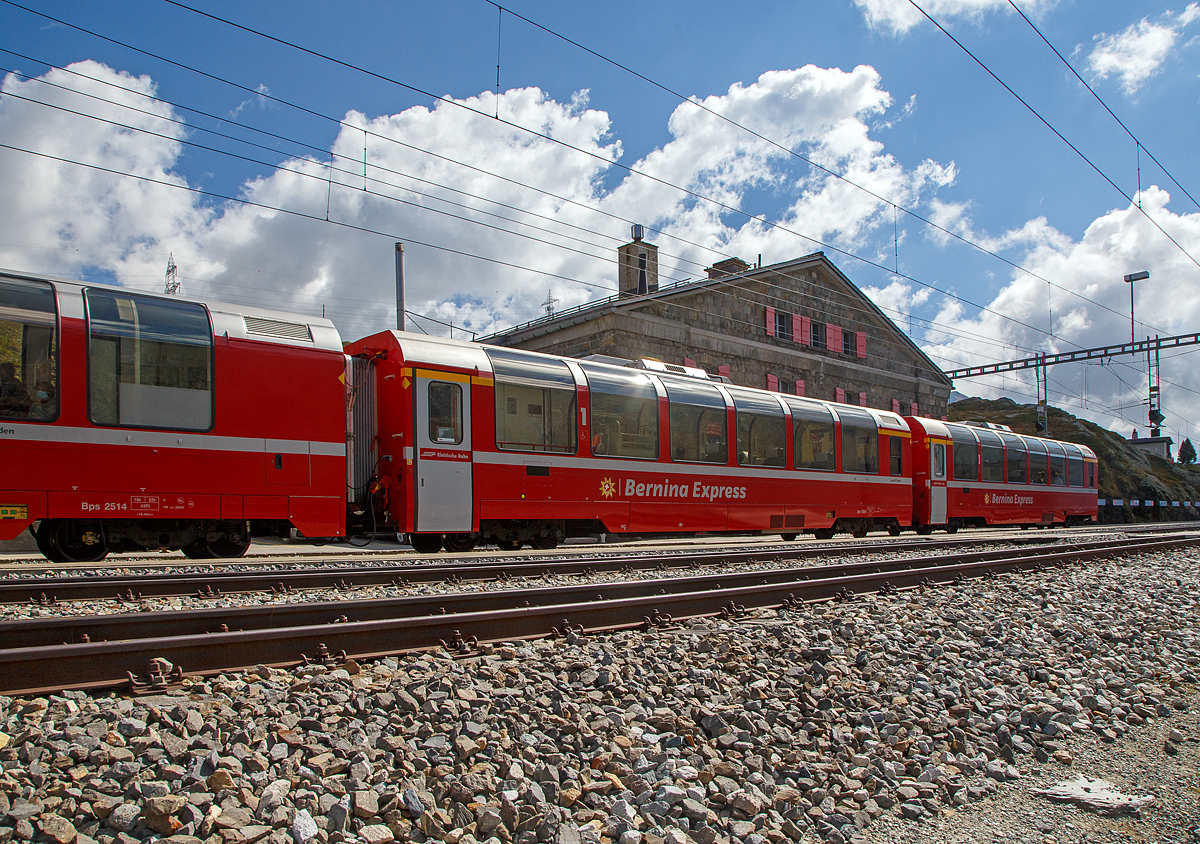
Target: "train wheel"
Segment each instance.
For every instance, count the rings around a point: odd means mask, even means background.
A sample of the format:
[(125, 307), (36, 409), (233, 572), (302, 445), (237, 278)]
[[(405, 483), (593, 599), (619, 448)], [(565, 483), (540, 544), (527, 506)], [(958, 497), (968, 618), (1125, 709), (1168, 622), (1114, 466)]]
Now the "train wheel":
[(889, 536), (894, 537), (898, 537), (901, 533), (901, 527), (897, 524), (890, 524), (887, 529)]
[(945, 529), (948, 534), (954, 534), (958, 532), (959, 526), (953, 523), (948, 523)]
[(862, 538), (866, 536), (868, 532), (867, 524), (862, 519), (856, 522), (851, 530), (851, 535), (856, 538)]
[(434, 554), (439, 552), (442, 547), (442, 536), (439, 534), (410, 534), (408, 538), (411, 545), (416, 552), (423, 554)]
[(834, 528), (830, 527), (831, 528), (822, 528), (814, 530), (814, 537), (819, 540), (828, 540), (834, 538)]
[(779, 536), (784, 541), (790, 542), (797, 539), (798, 534), (794, 533), (786, 533)]
[(59, 520), (50, 519), (42, 521), (39, 527), (37, 540), (39, 548), (52, 562), (95, 562), (103, 559), (107, 554), (100, 523), (91, 521)]
[(533, 537), (530, 543), (533, 548), (540, 550), (550, 550), (556, 548), (560, 542), (557, 534), (544, 534)]
[(524, 543), (519, 539), (498, 539), (496, 544), (500, 551), (513, 551), (520, 550)]
[(927, 536), (931, 535), (933, 529), (931, 525), (924, 524), (917, 526), (916, 533), (921, 536)]
[(467, 552), (471, 551), (476, 547), (477, 541), (477, 537), (471, 534), (446, 534), (444, 541), (444, 545), (447, 552)]
[(245, 555), (251, 543), (249, 535), (234, 537), (224, 537), (209, 543), (210, 556), (214, 558), (240, 558)]
[(182, 547), (181, 550), (185, 556), (191, 559), (211, 559), (216, 556), (210, 548), (206, 538), (203, 536)]

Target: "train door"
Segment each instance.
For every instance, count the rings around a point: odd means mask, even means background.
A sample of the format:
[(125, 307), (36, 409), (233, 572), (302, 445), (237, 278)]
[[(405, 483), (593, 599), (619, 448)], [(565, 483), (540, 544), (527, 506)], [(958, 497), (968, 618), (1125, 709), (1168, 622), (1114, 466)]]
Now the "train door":
[(416, 531), (422, 533), (467, 532), (472, 529), (473, 508), (470, 393), (469, 376), (416, 369), (414, 376), (416, 390), (415, 401), (417, 451), (415, 465), (415, 511)]
[(944, 524), (947, 520), (947, 448), (945, 443), (930, 441), (930, 524)]

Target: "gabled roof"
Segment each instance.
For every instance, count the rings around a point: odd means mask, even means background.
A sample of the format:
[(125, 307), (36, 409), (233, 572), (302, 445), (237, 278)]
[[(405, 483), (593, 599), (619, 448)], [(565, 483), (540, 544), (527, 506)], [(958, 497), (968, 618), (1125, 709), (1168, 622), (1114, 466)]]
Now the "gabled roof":
[(639, 310), (648, 304), (696, 294), (714, 288), (762, 280), (766, 277), (819, 266), (844, 285), (847, 292), (861, 301), (868, 312), (874, 314), (882, 324), (891, 328), (895, 337), (909, 348), (912, 353), (929, 367), (929, 371), (950, 387), (952, 382), (932, 360), (873, 302), (820, 251), (785, 262), (747, 269), (742, 272), (711, 278), (683, 281), (644, 295), (626, 296), (616, 295), (521, 324), (487, 336), (478, 338), (478, 342), (505, 345), (515, 345), (618, 312)]

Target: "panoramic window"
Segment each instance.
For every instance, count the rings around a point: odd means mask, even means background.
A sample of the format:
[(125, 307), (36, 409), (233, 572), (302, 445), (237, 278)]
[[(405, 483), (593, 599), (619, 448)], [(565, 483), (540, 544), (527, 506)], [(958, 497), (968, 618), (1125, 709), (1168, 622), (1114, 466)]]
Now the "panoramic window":
[(727, 462), (727, 414), (725, 398), (717, 388), (700, 380), (690, 381), (683, 379), (663, 378), (670, 404), (670, 444), (672, 460), (683, 462), (706, 462), (723, 464)]
[(1020, 437), (1014, 434), (1005, 433), (1000, 435), (1006, 447), (1007, 483), (1027, 483), (1027, 467), (1028, 461), (1026, 445)]
[(1067, 484), (1066, 463), (1066, 454), (1062, 444), (1048, 440), (1046, 444), (1049, 453), (1050, 473), (1050, 485), (1064, 486)]
[(999, 435), (991, 431), (980, 429), (975, 432), (980, 441), (982, 480), (986, 482), (1004, 482), (1005, 460), (1003, 442)]
[(832, 414), (828, 407), (818, 402), (801, 399), (789, 399), (787, 402), (792, 414), (794, 433), (794, 463), (796, 468), (830, 471), (835, 470), (835, 428)]
[(494, 374), (494, 390), (497, 448), (504, 450), (558, 453), (575, 453), (577, 441), (576, 412), (576, 384), (566, 363), (550, 358), (508, 350), (486, 349)]
[(460, 444), (463, 440), (462, 388), (460, 384), (447, 382), (430, 382), (428, 388), (429, 426), (428, 435), (431, 442), (439, 444)]
[(737, 455), (739, 465), (777, 467), (784, 467), (786, 463), (786, 420), (781, 406), (768, 396), (740, 389), (730, 388), (736, 410), (737, 428)]
[(0, 280), (0, 418), (40, 421), (50, 421), (57, 418), (59, 410), (57, 356), (56, 308), (54, 290), (48, 283), (6, 278)]
[(1068, 470), (1068, 484), (1073, 487), (1083, 487), (1084, 483), (1083, 454), (1077, 446), (1069, 443), (1064, 443), (1063, 446), (1067, 452)]
[(602, 367), (583, 363), (581, 366), (588, 381), (591, 416), (592, 453), (597, 456), (605, 456), (644, 459), (656, 459), (659, 455), (658, 397), (649, 377), (636, 371)]
[(1043, 485), (1048, 484), (1048, 471), (1046, 446), (1041, 440), (1030, 437), (1025, 439), (1029, 453), (1029, 483)]
[(212, 365), (213, 342), (207, 311), (200, 304), (101, 290), (85, 290), (89, 330), (88, 375), (89, 416), (98, 425), (131, 426), (186, 430), (207, 430), (213, 426)]
[(959, 425), (947, 425), (953, 439), (952, 470), (954, 480), (971, 481), (978, 481), (978, 465), (977, 442), (973, 433), (969, 428)]
[(841, 422), (842, 444), (842, 472), (853, 473), (878, 474), (879, 468), (878, 464), (879, 452), (877, 423), (870, 413), (848, 407), (838, 407), (838, 416)]

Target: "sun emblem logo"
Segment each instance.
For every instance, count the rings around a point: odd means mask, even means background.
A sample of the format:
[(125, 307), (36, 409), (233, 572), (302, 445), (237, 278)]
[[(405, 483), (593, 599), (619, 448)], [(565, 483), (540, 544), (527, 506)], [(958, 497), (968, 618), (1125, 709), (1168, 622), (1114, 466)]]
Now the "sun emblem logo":
[(989, 505), (990, 501), (990, 494), (985, 494), (984, 499), (984, 503)]
[(600, 493), (605, 497), (611, 497), (615, 492), (616, 487), (611, 478), (606, 478), (602, 480), (600, 487)]

